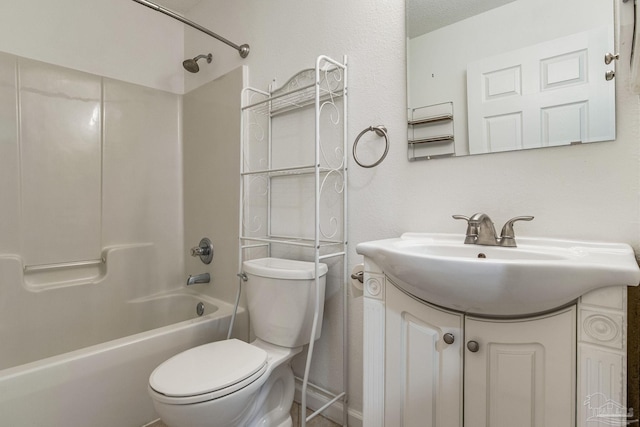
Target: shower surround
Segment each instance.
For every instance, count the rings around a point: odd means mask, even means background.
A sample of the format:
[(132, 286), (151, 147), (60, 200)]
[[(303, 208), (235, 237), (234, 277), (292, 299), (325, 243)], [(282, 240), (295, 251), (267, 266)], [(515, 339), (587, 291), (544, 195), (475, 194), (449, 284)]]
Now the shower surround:
[(0, 219), (0, 343), (0, 370), (119, 337), (118, 323), (124, 323), (135, 331), (135, 319), (120, 318), (116, 308), (125, 301), (167, 291), (181, 285), (184, 272), (183, 251), (181, 137), (180, 121), (181, 96), (6, 54), (0, 54)]

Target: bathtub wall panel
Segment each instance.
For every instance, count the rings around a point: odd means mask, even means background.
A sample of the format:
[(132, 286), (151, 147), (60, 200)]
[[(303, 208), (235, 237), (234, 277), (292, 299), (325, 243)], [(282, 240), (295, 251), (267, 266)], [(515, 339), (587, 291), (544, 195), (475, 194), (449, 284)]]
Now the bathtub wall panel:
[(150, 242), (155, 243), (157, 259), (147, 281), (135, 285), (138, 296), (147, 295), (163, 282), (177, 287), (184, 278), (182, 232), (182, 158), (180, 136), (181, 97), (165, 92), (110, 79), (104, 79), (104, 128), (103, 243), (103, 247)]
[(20, 253), (20, 207), (19, 160), (17, 118), (16, 68), (17, 64), (16, 57), (0, 53), (0, 219), (0, 253)]
[(209, 237), (214, 245), (214, 256), (211, 264), (205, 265), (197, 258), (192, 257), (185, 251), (184, 255), (187, 274), (211, 273), (211, 283), (190, 286), (198, 291), (226, 301), (235, 301), (238, 283), (238, 246), (240, 147), (240, 98), (246, 68), (238, 67), (221, 77), (195, 89), (184, 96), (184, 188), (185, 250), (197, 245), (202, 237)]
[(22, 256), (27, 266), (64, 263), (99, 259), (101, 250), (100, 234), (101, 196), (101, 77), (27, 60), (19, 60), (19, 93), (20, 139), (22, 177)]

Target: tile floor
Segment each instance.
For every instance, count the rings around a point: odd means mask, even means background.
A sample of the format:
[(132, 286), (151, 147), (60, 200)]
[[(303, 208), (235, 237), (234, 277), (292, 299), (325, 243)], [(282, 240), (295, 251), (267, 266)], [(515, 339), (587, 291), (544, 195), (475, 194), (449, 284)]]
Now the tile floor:
[[(328, 419), (321, 416), (317, 416), (306, 424), (309, 427), (339, 427), (339, 425), (335, 423)], [(299, 414), (300, 405), (298, 403), (294, 403), (291, 410), (291, 414), (293, 422), (293, 427), (300, 427), (300, 422), (298, 418)], [(143, 427), (167, 427), (162, 421), (158, 420)], [(310, 414), (311, 412), (308, 408), (306, 413)]]

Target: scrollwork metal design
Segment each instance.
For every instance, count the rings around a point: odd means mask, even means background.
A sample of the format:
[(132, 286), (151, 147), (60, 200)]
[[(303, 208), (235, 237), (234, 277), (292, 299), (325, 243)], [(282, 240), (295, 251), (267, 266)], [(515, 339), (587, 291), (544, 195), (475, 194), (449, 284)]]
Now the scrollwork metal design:
[[(343, 193), (344, 189), (344, 177), (341, 171), (337, 170), (330, 170), (323, 178), (320, 185), (320, 193), (319, 197), (322, 202), (323, 198), (325, 194), (325, 188), (330, 184), (331, 178), (335, 177), (335, 181), (333, 183), (333, 187), (334, 193), (339, 195)], [(329, 230), (326, 229), (327, 225), (322, 222), (319, 223), (320, 234), (327, 239), (331, 239), (338, 235), (340, 228), (339, 226), (340, 222), (336, 216), (329, 216), (325, 222), (326, 224), (328, 221)], [(326, 207), (329, 204), (325, 204)]]
[(244, 193), (243, 208), (245, 215), (243, 215), (242, 224), (245, 235), (256, 234), (263, 230), (266, 220), (263, 216), (266, 216), (266, 214), (261, 215), (251, 214), (252, 207), (258, 209), (258, 208), (250, 204), (250, 200), (255, 202), (256, 197), (261, 197), (266, 198), (268, 194), (268, 181), (266, 176), (262, 175), (245, 177), (247, 189)]

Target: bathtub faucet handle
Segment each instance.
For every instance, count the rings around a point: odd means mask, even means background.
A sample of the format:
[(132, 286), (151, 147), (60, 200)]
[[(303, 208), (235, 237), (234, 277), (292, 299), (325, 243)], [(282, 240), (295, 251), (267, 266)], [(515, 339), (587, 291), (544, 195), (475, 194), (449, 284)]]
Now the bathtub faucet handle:
[(201, 239), (198, 246), (191, 248), (191, 256), (195, 257), (199, 256), (201, 261), (206, 264), (211, 263), (213, 256), (214, 252), (213, 245), (210, 239), (205, 237)]
[(194, 256), (207, 255), (209, 254), (208, 248), (204, 248), (197, 246), (199, 247), (195, 247), (191, 248), (191, 256), (196, 257)]

